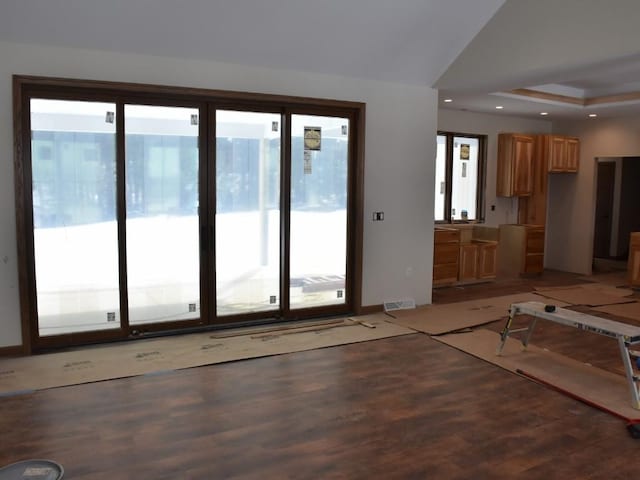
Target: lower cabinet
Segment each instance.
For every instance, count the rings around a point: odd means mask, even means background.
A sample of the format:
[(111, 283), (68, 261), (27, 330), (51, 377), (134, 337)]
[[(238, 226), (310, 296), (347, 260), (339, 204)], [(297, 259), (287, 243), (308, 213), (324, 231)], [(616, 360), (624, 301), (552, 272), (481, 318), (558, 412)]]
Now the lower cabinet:
[(478, 245), (474, 243), (470, 243), (468, 244), (461, 244), (459, 248), (459, 254), (460, 258), (459, 263), (459, 272), (458, 281), (464, 282), (477, 279), (478, 277)]
[(506, 225), (500, 225), (500, 237), (498, 259), (499, 265), (498, 269), (501, 274), (514, 275), (522, 274), (541, 273), (544, 268), (544, 227), (535, 225), (508, 224)]
[(497, 242), (487, 242), (480, 244), (479, 243), (477, 269), (477, 277), (481, 279), (490, 279), (496, 277), (497, 265)]
[(452, 228), (439, 227), (435, 229), (434, 242), (433, 286), (437, 286), (476, 282), (495, 278), (497, 269), (497, 241), (476, 239), (472, 237), (471, 230), (462, 231)]
[(460, 245), (459, 275), (458, 280), (461, 282), (467, 282), (476, 280), (491, 279), (496, 278), (497, 262), (497, 243), (489, 241), (475, 241), (472, 243)]
[(640, 287), (640, 232), (633, 232), (630, 236), (630, 241), (628, 263), (628, 280), (631, 287)]

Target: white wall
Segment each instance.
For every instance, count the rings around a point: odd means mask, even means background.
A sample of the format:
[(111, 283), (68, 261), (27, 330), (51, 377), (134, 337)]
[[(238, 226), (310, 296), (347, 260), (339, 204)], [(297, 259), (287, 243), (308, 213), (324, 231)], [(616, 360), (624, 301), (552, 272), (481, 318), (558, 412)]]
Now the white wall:
[[(516, 198), (496, 197), (497, 155), (497, 133), (517, 132), (522, 133), (550, 133), (552, 125), (551, 121), (534, 120), (498, 114), (499, 115), (475, 113), (441, 108), (438, 112), (438, 130), (460, 133), (487, 135), (487, 160), (485, 206), (485, 225), (490, 226), (496, 226), (507, 223), (517, 223), (518, 205)], [(495, 212), (491, 210), (491, 204), (496, 206)]]
[[(18, 74), (147, 83), (314, 97), (363, 102), (367, 103), (366, 136), (363, 285), (363, 305), (371, 305), (394, 299), (413, 298), (418, 304), (431, 303), (432, 267), (434, 162), (436, 146), (437, 92), (427, 87), (359, 80), (341, 77), (172, 58), (6, 43), (0, 42), (0, 229), (0, 347), (21, 344), (14, 208), (11, 75)], [(385, 221), (372, 223), (370, 216), (372, 211), (385, 211)]]
[(576, 122), (554, 122), (553, 133), (576, 136), (580, 138), (580, 162), (578, 175), (559, 174), (549, 175), (549, 195), (547, 219), (547, 241), (545, 255), (545, 264), (547, 268), (586, 274), (591, 273), (596, 196), (596, 159), (600, 157), (615, 157), (640, 156), (640, 117), (623, 117), (615, 119), (592, 119)]

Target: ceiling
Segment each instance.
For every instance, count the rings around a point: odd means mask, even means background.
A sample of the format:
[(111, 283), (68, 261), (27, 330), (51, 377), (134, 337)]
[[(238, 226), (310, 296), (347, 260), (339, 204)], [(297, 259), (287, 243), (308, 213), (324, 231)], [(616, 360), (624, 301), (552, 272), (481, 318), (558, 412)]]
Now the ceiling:
[(635, 0), (459, 0), (321, 0), (108, 0), (3, 0), (0, 22), (0, 41), (43, 44), (205, 60), (306, 71), (367, 79), (433, 86), (439, 90), (440, 107), (506, 115), (539, 117), (541, 112), (549, 113), (546, 118), (586, 118), (590, 112), (605, 117), (640, 114), (640, 30), (636, 26), (640, 13), (640, 3)]

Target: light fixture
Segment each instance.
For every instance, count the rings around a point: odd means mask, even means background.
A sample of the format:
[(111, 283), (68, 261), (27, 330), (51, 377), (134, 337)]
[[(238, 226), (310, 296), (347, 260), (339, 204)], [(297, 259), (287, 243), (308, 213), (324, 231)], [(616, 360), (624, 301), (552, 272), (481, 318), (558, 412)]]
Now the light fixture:
[(500, 105), (495, 107), (495, 108), (499, 110), (503, 109), (504, 107)]
[(591, 118), (593, 118), (597, 117), (597, 114), (593, 113), (589, 113), (591, 114), (587, 115)]
[(447, 99), (444, 99), (444, 103), (451, 103), (453, 100), (449, 98), (445, 98)]
[(540, 112), (540, 115), (545, 116), (549, 115), (548, 114), (548, 112)]

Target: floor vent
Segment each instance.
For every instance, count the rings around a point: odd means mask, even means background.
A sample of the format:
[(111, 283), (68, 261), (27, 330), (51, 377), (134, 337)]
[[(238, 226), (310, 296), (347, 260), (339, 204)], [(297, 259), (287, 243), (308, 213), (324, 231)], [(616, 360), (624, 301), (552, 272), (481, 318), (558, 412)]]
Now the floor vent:
[(412, 309), (416, 308), (415, 300), (411, 299), (405, 299), (407, 300), (392, 301), (388, 302), (384, 302), (384, 310), (389, 311), (407, 309)]

